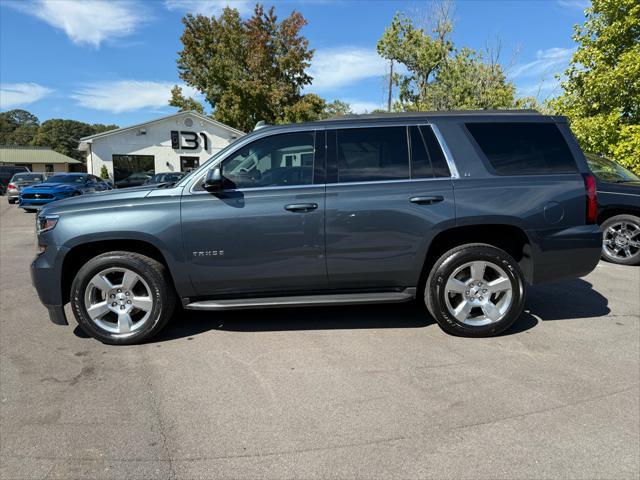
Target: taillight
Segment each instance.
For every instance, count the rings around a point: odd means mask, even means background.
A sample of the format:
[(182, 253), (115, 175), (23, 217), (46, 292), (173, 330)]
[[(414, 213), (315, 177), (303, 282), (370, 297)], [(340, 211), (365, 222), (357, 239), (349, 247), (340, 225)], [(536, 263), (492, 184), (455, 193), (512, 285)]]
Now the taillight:
[(597, 204), (596, 181), (594, 175), (590, 173), (584, 173), (583, 176), (585, 185), (586, 193), (586, 224), (596, 224), (597, 220)]
[(8, 185), (8, 189), (17, 189), (16, 185), (12, 183), (9, 183)]

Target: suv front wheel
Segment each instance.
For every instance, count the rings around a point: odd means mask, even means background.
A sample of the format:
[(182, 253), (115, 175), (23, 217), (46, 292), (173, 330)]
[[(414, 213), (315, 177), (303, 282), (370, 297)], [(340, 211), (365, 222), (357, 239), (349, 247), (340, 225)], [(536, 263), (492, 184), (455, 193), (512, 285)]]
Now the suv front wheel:
[(140, 254), (121, 251), (115, 251), (99, 255), (90, 260), (78, 271), (71, 288), (71, 303), (73, 312), (83, 331), (106, 344), (134, 344), (143, 342), (153, 337), (164, 327), (172, 315), (175, 304), (175, 296), (165, 268), (160, 262)]
[(457, 247), (445, 253), (435, 264), (427, 280), (424, 295), (427, 308), (443, 330), (454, 335), (473, 337), (482, 337), (496, 335), (508, 329), (520, 316), (524, 307), (525, 285), (522, 273), (516, 261), (503, 250), (484, 244), (470, 244)]

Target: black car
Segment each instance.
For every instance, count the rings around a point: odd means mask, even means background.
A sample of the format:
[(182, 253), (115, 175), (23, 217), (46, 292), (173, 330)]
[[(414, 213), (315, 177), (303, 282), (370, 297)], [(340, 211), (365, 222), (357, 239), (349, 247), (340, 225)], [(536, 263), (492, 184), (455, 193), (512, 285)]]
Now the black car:
[(598, 223), (601, 227), (603, 234), (602, 258), (613, 263), (624, 265), (640, 265), (640, 178), (615, 162), (603, 156), (588, 154), (586, 156), (589, 167), (596, 176), (598, 205)]
[(185, 173), (181, 172), (167, 172), (163, 173), (157, 173), (153, 175), (145, 181), (144, 185), (155, 184), (159, 184), (172, 183), (176, 182), (185, 176)]

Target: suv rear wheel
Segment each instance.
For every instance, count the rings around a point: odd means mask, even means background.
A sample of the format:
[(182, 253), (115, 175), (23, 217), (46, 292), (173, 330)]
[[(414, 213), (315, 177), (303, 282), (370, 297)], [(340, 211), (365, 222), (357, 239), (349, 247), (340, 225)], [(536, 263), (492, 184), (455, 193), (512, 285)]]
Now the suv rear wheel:
[(119, 251), (100, 254), (89, 261), (78, 271), (71, 288), (71, 303), (74, 314), (81, 328), (89, 335), (107, 344), (131, 344), (140, 343), (150, 339), (162, 329), (171, 317), (175, 304), (175, 295), (163, 264), (141, 254)]
[(603, 235), (603, 239), (602, 258), (610, 262), (622, 265), (640, 265), (640, 218), (633, 215), (624, 214), (615, 216), (608, 219), (602, 223), (601, 228)]
[(524, 307), (525, 285), (522, 273), (516, 261), (504, 251), (493, 246), (482, 244), (470, 244), (457, 247), (447, 252), (438, 259), (430, 273), (425, 288), (425, 302), (429, 311), (444, 331), (455, 335), (473, 337), (480, 337), (496, 335), (508, 329), (520, 316)]

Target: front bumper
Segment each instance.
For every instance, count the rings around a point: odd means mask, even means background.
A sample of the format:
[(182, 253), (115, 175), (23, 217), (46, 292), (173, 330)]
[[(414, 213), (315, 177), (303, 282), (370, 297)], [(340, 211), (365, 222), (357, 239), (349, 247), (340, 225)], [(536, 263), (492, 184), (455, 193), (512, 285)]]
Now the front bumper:
[(553, 281), (569, 277), (581, 277), (590, 273), (599, 262), (602, 248), (602, 233), (597, 225), (585, 225), (566, 229), (556, 230), (532, 231), (527, 232), (531, 241), (533, 266), (533, 284)]
[(62, 283), (62, 265), (64, 257), (68, 250), (64, 247), (48, 246), (44, 252), (36, 257), (32, 262), (30, 270), (32, 283), (36, 290), (40, 300), (48, 310), (50, 319), (53, 323), (64, 325), (68, 324), (64, 311), (64, 305), (61, 285)]

